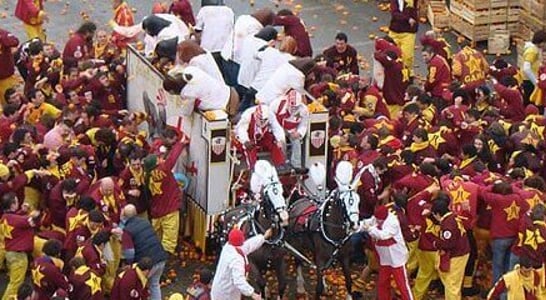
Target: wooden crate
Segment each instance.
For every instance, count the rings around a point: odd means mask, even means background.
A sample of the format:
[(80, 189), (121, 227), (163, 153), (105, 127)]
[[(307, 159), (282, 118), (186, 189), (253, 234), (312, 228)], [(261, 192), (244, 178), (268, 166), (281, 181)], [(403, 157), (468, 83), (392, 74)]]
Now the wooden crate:
[(497, 55), (500, 54), (504, 54), (509, 53), (510, 45), (510, 32), (507, 30), (496, 30), (498, 31), (491, 32), (488, 41), (488, 53)]
[(518, 31), (519, 25), (517, 22), (505, 23), (490, 24), (480, 25), (475, 25), (468, 22), (455, 14), (451, 13), (450, 16), (450, 24), (452, 29), (470, 40), (475, 42), (488, 40), (490, 33), (499, 30), (508, 30), (512, 35)]
[(427, 10), (427, 16), (428, 20), (433, 28), (446, 28), (450, 26), (449, 24), (450, 20), (449, 18), (450, 12), (445, 3), (434, 1), (429, 4)]
[(532, 15), (528, 12), (524, 10), (523, 9), (520, 13), (520, 22), (524, 24), (531, 30), (534, 32), (545, 29), (545, 20), (543, 19), (538, 18)]
[(524, 41), (531, 40), (534, 34), (537, 30), (538, 29), (531, 29), (526, 23), (520, 22), (518, 26), (518, 30), (516, 34), (513, 36)]
[(483, 0), (452, 0), (451, 3), (456, 2), (462, 3), (467, 6), (471, 8), (473, 10), (480, 10), (492, 8), (505, 8), (509, 6), (513, 7), (515, 6), (519, 6), (520, 0), (489, 0), (491, 1)]
[(542, 0), (521, 0), (520, 5), (521, 5), (521, 9), (525, 11), (530, 14), (530, 15), (542, 20), (546, 18), (546, 1)]
[(471, 7), (466, 5), (462, 2), (452, 1), (450, 5), (451, 13), (457, 15), (465, 20), (470, 23), (476, 25), (480, 25), (493, 23), (508, 22), (517, 22), (519, 18), (519, 7), (507, 7), (487, 9), (482, 9), (476, 10)]

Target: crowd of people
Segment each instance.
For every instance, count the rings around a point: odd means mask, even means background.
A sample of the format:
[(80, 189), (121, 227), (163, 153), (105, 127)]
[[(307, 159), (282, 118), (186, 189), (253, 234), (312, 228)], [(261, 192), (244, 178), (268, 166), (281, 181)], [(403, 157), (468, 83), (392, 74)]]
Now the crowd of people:
[[(525, 46), (521, 70), (498, 57), (491, 63), (465, 40), (455, 49), (433, 30), (419, 39), (428, 74), (421, 80), (412, 70), (418, 25), (417, 0), (391, 1), (389, 34), (375, 40), (372, 75), (361, 75), (358, 55), (345, 33), (337, 33), (334, 45), (315, 56), (303, 21), (292, 10), (264, 8), (236, 17), (231, 7), (206, 0), (195, 16), (188, 0), (175, 0), (168, 8), (160, 4), (140, 23), (135, 23), (131, 7), (123, 0), (112, 0), (113, 16), (110, 29), (101, 29), (88, 20), (72, 34), (63, 49), (56, 49), (43, 32), (49, 18), (41, 1), (18, 1), (14, 16), (21, 20), (28, 39), (26, 43), (0, 28), (0, 180), (1, 208), (0, 231), (0, 269), (6, 269), (9, 281), (2, 299), (150, 299), (161, 300), (160, 279), (168, 259), (177, 258), (185, 178), (171, 171), (191, 141), (185, 133), (165, 124), (155, 136), (139, 129), (149, 118), (144, 112), (127, 111), (125, 54), (131, 42), (165, 74), (164, 90), (180, 97), (184, 114), (202, 111), (208, 118), (217, 118), (223, 110), (233, 123), (233, 143), (251, 170), (260, 152), (267, 151), (277, 169), (302, 168), (302, 143), (308, 128), (310, 113), (329, 111), (328, 164), (329, 179), (340, 161), (350, 161), (360, 178), (360, 230), (352, 240), (358, 257), (368, 257), (363, 277), (378, 271), (378, 298), (390, 299), (392, 277), (402, 299), (424, 299), (431, 282), (440, 280), (446, 299), (460, 299), (487, 290), (489, 299), (545, 299), (546, 291), (544, 266), (546, 255), (545, 191), (546, 159), (545, 128), (546, 64), (541, 53), (546, 45), (546, 32), (538, 31)], [(246, 255), (264, 242), (270, 232), (246, 242), (239, 229), (233, 230), (222, 252), (214, 280), (209, 270), (201, 270), (201, 280), (187, 291), (192, 299), (211, 299), (234, 299), (243, 295), (261, 299), (245, 278)], [(477, 266), (492, 261), (492, 282), (479, 287), (475, 279)], [(169, 104), (161, 93), (156, 104), (161, 111)], [(30, 269), (31, 285), (23, 284)], [(328, 188), (335, 189), (335, 180), (328, 180)]]

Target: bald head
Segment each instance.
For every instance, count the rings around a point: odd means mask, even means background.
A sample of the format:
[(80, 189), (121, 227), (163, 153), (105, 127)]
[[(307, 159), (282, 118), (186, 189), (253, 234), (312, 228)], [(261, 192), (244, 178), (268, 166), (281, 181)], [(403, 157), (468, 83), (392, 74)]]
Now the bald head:
[(132, 204), (127, 204), (123, 209), (123, 216), (127, 219), (128, 219), (137, 215), (137, 211), (135, 206)]
[(105, 196), (109, 196), (113, 194), (114, 192), (114, 184), (115, 186), (113, 179), (110, 177), (106, 177), (101, 180), (100, 185), (101, 193)]

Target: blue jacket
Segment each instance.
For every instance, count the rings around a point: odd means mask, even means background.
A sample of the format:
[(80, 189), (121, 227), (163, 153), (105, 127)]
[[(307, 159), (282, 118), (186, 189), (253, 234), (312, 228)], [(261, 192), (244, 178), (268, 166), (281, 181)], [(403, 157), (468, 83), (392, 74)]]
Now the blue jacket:
[[(124, 222), (124, 231), (128, 233), (132, 239), (134, 246), (134, 257), (133, 261), (137, 262), (144, 257), (148, 257), (152, 259), (153, 264), (168, 260), (168, 256), (163, 247), (152, 226), (148, 220), (136, 216), (130, 218)], [(127, 260), (131, 260), (131, 257), (126, 257)]]

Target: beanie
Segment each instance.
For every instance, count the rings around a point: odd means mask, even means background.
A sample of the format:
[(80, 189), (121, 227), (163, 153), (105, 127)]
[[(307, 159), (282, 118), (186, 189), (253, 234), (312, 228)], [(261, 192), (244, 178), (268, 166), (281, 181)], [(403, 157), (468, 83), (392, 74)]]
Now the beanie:
[(537, 115), (539, 114), (539, 110), (538, 109), (535, 105), (531, 104), (530, 104), (526, 106), (525, 110), (525, 114), (526, 116), (533, 115)]
[(374, 215), (376, 219), (380, 220), (384, 220), (387, 218), (388, 214), (388, 209), (386, 206), (382, 205), (375, 208)]
[(237, 228), (233, 228), (230, 232), (228, 236), (228, 241), (232, 246), (236, 246), (237, 247), (242, 246), (245, 240), (244, 234), (241, 230)]
[(9, 175), (10, 173), (9, 169), (5, 164), (1, 163), (0, 164), (0, 177), (4, 177)]

